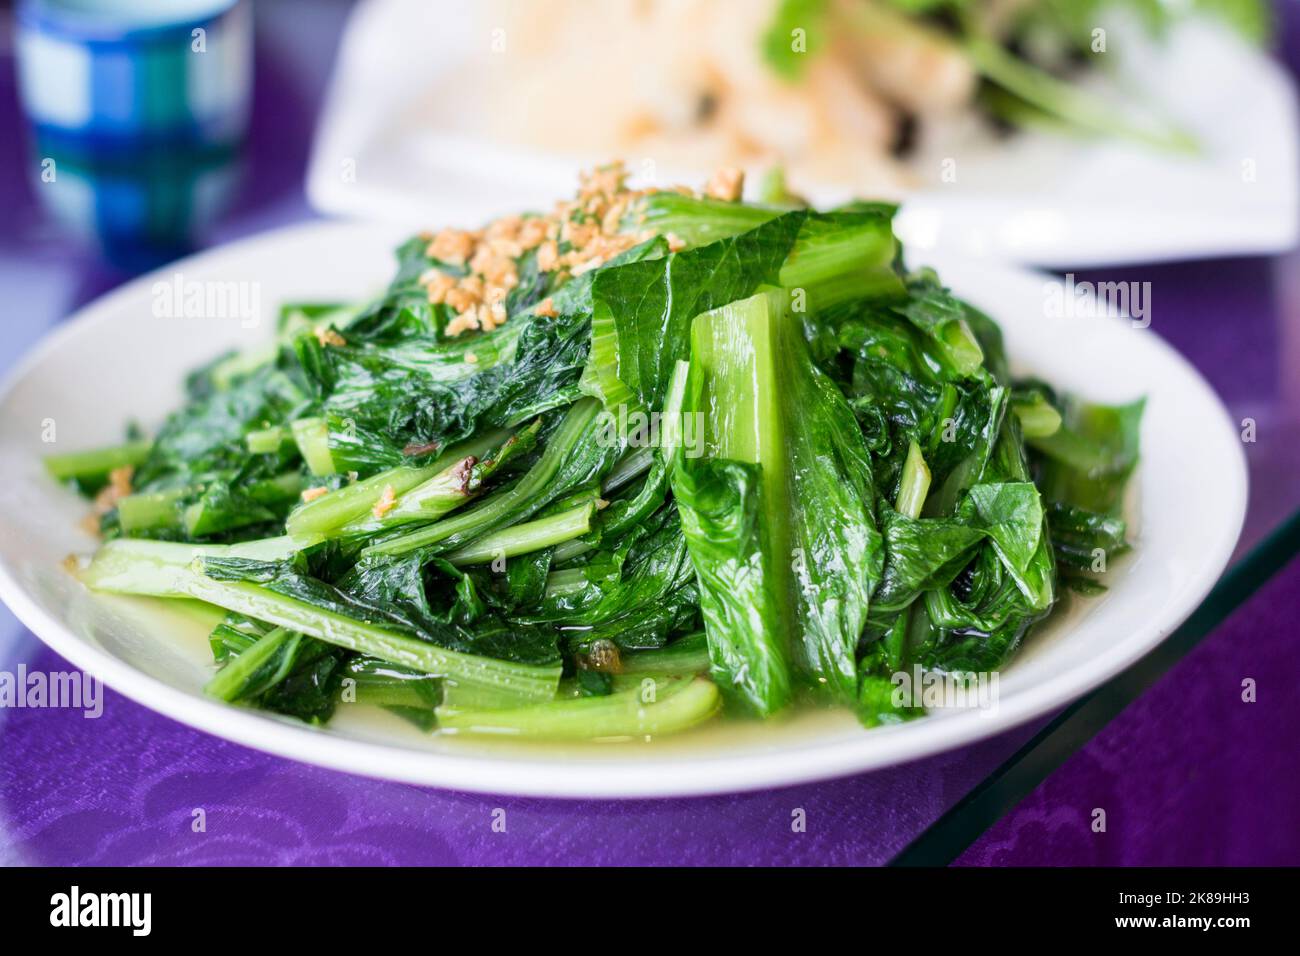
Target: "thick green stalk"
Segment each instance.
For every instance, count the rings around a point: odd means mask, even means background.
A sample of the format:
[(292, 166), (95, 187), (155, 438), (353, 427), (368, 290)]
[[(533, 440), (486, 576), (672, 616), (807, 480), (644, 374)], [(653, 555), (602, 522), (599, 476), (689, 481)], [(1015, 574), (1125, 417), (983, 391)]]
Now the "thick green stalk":
[(599, 411), (600, 403), (592, 399), (584, 399), (574, 404), (550, 439), (542, 455), (531, 469), (515, 484), (488, 497), (474, 508), (449, 518), (445, 518), (415, 532), (367, 547), (362, 555), (380, 554), (397, 555), (446, 541), (454, 536), (469, 537), (479, 532), (492, 529), (527, 506), (528, 502), (544, 490), (569, 457)]
[[(183, 509), (178, 508), (179, 501), (186, 496), (202, 494), (203, 487), (182, 487), (153, 492), (142, 492), (126, 496), (117, 503), (118, 517), (122, 530), (128, 534), (147, 530), (176, 529), (184, 528), (190, 537), (202, 536), (217, 530), (228, 530), (239, 525), (228, 520), (230, 515), (220, 509), (217, 518), (220, 527), (209, 527), (210, 516), (208, 503), (200, 500)], [(253, 501), (263, 505), (281, 505), (295, 499), (301, 491), (302, 479), (297, 470), (255, 482), (237, 490)]]
[(299, 471), (292, 471), (251, 483), (244, 490), (249, 497), (262, 504), (281, 504), (298, 498), (303, 488), (303, 479)]
[(327, 422), (322, 418), (305, 418), (293, 422), (291, 426), (294, 439), (305, 462), (313, 475), (324, 476), (334, 474), (336, 470), (329, 448), (329, 431)]
[[(857, 298), (901, 296), (905, 289), (893, 266), (898, 246), (887, 216), (861, 216), (856, 222), (839, 221), (832, 226), (824, 219), (812, 217), (806, 222), (780, 272), (779, 284), (786, 289), (797, 289), (820, 309)], [(758, 207), (664, 192), (655, 194), (645, 199), (646, 225), (678, 237), (692, 247), (747, 232), (782, 214), (786, 209)]]
[(779, 283), (783, 288), (803, 293), (807, 301), (793, 303), (798, 311), (812, 311), (829, 308), (844, 302), (864, 298), (898, 298), (906, 292), (903, 283), (893, 266), (898, 249), (890, 221), (885, 216), (862, 216), (855, 222), (830, 224), (822, 219), (810, 218), (806, 223), (780, 272)]
[(364, 514), (343, 526), (341, 533), (345, 535), (370, 533), (404, 524), (432, 522), (469, 501), (471, 496), (468, 486), (475, 461), (474, 457), (465, 457), (453, 463), (425, 481), (397, 497), (395, 506), (377, 517), (373, 514)]
[(273, 426), (268, 428), (251, 431), (245, 437), (246, 444), (250, 453), (257, 454), (265, 454), (278, 452), (282, 445), (293, 438), (291, 430), (281, 426)]
[(701, 632), (680, 638), (662, 648), (624, 653), (621, 657), (619, 674), (691, 674), (702, 673), (708, 670), (710, 663), (706, 635)]
[(982, 37), (968, 37), (962, 47), (980, 74), (1030, 105), (1079, 129), (1104, 136), (1117, 136), (1168, 151), (1195, 154), (1200, 150), (1195, 137), (1171, 124), (1139, 124), (1125, 119), (1116, 107), (1017, 58), (996, 42)]
[(48, 456), (43, 460), (48, 473), (57, 480), (82, 479), (101, 477), (115, 469), (126, 466), (139, 466), (147, 459), (153, 443), (147, 439), (114, 446)]
[(557, 566), (581, 556), (593, 550), (595, 546), (588, 542), (580, 539), (573, 539), (557, 545), (552, 554), (552, 565)]
[[(684, 426), (682, 410), (689, 377), (690, 362), (679, 361), (675, 365), (668, 382), (660, 415), (660, 423), (651, 456), (648, 474), (635, 496), (614, 501), (602, 515), (599, 524), (601, 537), (614, 538), (647, 519), (665, 500), (668, 483), (668, 473), (684, 440)], [(693, 441), (700, 436), (691, 435)]]
[(421, 468), (399, 466), (364, 480), (347, 485), (296, 507), (286, 520), (286, 530), (292, 534), (314, 533), (327, 535), (336, 532), (349, 522), (369, 511), (380, 498), (385, 487), (392, 486), (396, 494), (401, 494), (436, 474), (437, 464)]
[(355, 682), (355, 702), (375, 706), (432, 710), (438, 702), (440, 680), (429, 675), (367, 657), (358, 657), (348, 661), (344, 675)]
[(483, 564), (498, 558), (507, 558), (544, 549), (578, 537), (589, 532), (592, 524), (591, 520), (597, 509), (597, 502), (590, 501), (575, 508), (550, 516), (492, 532), (446, 555), (447, 560), (456, 565)]
[(1020, 423), (1022, 435), (1027, 439), (1038, 439), (1047, 438), (1055, 434), (1062, 427), (1062, 418), (1060, 412), (1040, 395), (1035, 394), (1030, 400), (1013, 400), (1012, 408)]
[[(204, 689), (205, 693), (226, 701), (233, 701), (244, 695), (251, 681), (257, 676), (259, 671), (275, 659), (285, 645), (296, 638), (296, 634), (283, 628), (275, 628), (255, 642), (223, 667), (208, 683)], [(286, 657), (281, 666), (288, 666), (292, 664), (291, 658)], [(269, 683), (277, 683), (285, 674), (280, 674)]]
[(903, 468), (898, 495), (895, 504), (895, 511), (914, 519), (920, 516), (931, 482), (931, 473), (915, 440), (911, 440)]
[(286, 529), (291, 534), (319, 534), (330, 536), (350, 523), (364, 518), (379, 500), (387, 486), (392, 486), (395, 495), (400, 497), (423, 483), (432, 479), (454, 463), (468, 456), (479, 457), (509, 438), (510, 430), (494, 430), (453, 446), (427, 466), (399, 466), (337, 489), (296, 508), (287, 518)]
[(179, 488), (162, 491), (131, 494), (119, 500), (117, 504), (119, 523), (124, 533), (131, 534), (138, 531), (181, 526), (181, 517), (177, 507), (178, 501), (187, 493), (187, 489)]
[(511, 694), (522, 700), (549, 700), (555, 695), (561, 671), (561, 664), (542, 666), (521, 664), (449, 650), (420, 639), (380, 628), (275, 592), (247, 581), (220, 581), (204, 576), (197, 566), (177, 581), (180, 588), (188, 595), (271, 624), (299, 632), (345, 648), (432, 675)]
[(80, 576), (83, 582), (93, 590), (164, 597), (181, 597), (186, 594), (181, 584), (195, 558), (204, 556), (242, 558), (264, 561), (281, 560), (318, 541), (318, 537), (284, 536), (229, 545), (202, 545), (124, 538), (107, 541), (95, 555), (90, 565)]
[(602, 484), (602, 491), (608, 494), (616, 491), (639, 477), (650, 469), (655, 457), (655, 449), (647, 445), (629, 450), (615, 465)]
[[(649, 228), (665, 235), (672, 234), (692, 248), (749, 231), (775, 218), (787, 210), (734, 203), (716, 199), (694, 197), (671, 191), (652, 193), (633, 210), (634, 214), (629, 220), (629, 227), (638, 231)], [(642, 212), (645, 216), (644, 222), (638, 218)]]
[(581, 592), (587, 589), (590, 582), (587, 570), (581, 567), (554, 571), (548, 574), (545, 591), (545, 598), (551, 598)]
[(205, 556), (236, 557), (270, 561), (283, 559), (304, 543), (287, 537), (227, 546), (195, 546), (165, 542), (118, 539), (104, 545), (82, 578), (94, 590), (165, 597), (191, 597), (293, 631), (428, 674), (452, 679), (462, 685), (493, 695), (492, 699), (519, 702), (550, 700), (557, 689), (562, 665), (544, 666), (525, 665), (447, 650), (436, 645), (341, 615), (247, 582), (220, 581), (204, 576), (194, 564)]
[(791, 576), (788, 524), (781, 516), (788, 511), (788, 490), (782, 415), (778, 400), (775, 324), (781, 301), (776, 293), (757, 295), (698, 316), (693, 322), (689, 398), (684, 411), (704, 416), (703, 455), (693, 458), (679, 455), (672, 482), (688, 550), (699, 581), (701, 606), (713, 665), (711, 674), (724, 691), (752, 712), (765, 717), (785, 707), (791, 699), (789, 648), (793, 615), (786, 596)]
[(439, 727), (445, 732), (485, 734), (546, 739), (594, 739), (649, 736), (681, 732), (711, 718), (719, 708), (718, 688), (706, 678), (656, 678), (647, 676), (642, 683), (631, 689), (606, 696), (551, 701), (545, 704), (497, 710), (458, 709), (446, 706), (438, 708)]

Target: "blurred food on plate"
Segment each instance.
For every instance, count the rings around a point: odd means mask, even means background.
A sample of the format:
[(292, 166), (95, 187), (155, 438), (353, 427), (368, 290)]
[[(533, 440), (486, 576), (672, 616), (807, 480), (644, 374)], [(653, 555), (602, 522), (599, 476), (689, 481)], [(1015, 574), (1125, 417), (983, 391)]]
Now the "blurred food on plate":
[(497, 0), (476, 7), (501, 55), (489, 71), (476, 70), (459, 85), (476, 123), (494, 141), (581, 157), (616, 154), (683, 169), (784, 164), (794, 182), (832, 182), (889, 193), (918, 183), (918, 173), (908, 160), (922, 142), (973, 131), (997, 134), (1028, 124), (1076, 134), (1128, 138), (1158, 150), (1195, 151), (1195, 140), (1131, 91), (1112, 99), (1080, 86), (1079, 78), (1106, 69), (1107, 37), (1097, 15), (1117, 8), (1158, 36), (1178, 19), (1205, 13), (1220, 18), (1254, 43), (1267, 39), (1271, 22), (1264, 0), (1109, 0), (643, 0), (537, 0)]

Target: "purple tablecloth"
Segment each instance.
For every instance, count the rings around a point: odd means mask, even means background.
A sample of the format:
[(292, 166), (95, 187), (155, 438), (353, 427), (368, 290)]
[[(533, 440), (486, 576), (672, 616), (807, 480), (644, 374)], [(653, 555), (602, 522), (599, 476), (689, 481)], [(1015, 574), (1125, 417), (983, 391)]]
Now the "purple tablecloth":
[[(1266, 585), (1229, 620), (997, 824), (957, 861), (962, 865), (1058, 865), (1223, 866), (1296, 865), (1300, 860), (1300, 811), (1297, 807), (1300, 725), (1295, 689), (1300, 683), (1294, 637), (1300, 608), (1300, 562), (1298, 558)], [(1105, 832), (1092, 830), (1095, 810), (1105, 811)], [(1247, 680), (1254, 682), (1254, 702), (1245, 700)]]
[[(767, 793), (691, 800), (570, 802), (482, 797), (367, 780), (270, 757), (178, 725), (109, 692), (102, 719), (85, 721), (76, 710), (0, 710), (0, 863), (695, 863), (796, 864), (885, 862), (1006, 758), (1034, 731), (1031, 726), (952, 754), (869, 775)], [(1292, 767), (1300, 704), (1294, 696), (1293, 622), (1300, 611), (1300, 574), (1292, 567), (975, 845), (961, 862), (1300, 862), (1300, 809)], [(1247, 447), (1253, 480), (1244, 549), (1300, 506), (1299, 305), (1293, 257), (1109, 270), (1105, 276), (1153, 282), (1153, 327), (1202, 369), (1237, 417), (1255, 418), (1260, 439)], [(211, 237), (214, 242), (307, 217), (300, 186), (315, 113), (346, 3), (258, 4), (257, 88), (249, 175), (237, 209)], [(124, 278), (70, 249), (37, 212), (25, 176), (10, 64), (0, 62), (0, 274), (9, 307), (0, 354), (0, 369), (8, 366), (55, 321)], [(0, 667), (61, 668), (61, 662), (10, 619), (0, 619)], [(1250, 676), (1260, 681), (1259, 703), (1240, 704), (1240, 682)], [(1108, 813), (1108, 832), (1094, 835), (1087, 823), (1098, 806)], [(790, 814), (803, 808), (807, 832), (793, 832)], [(497, 808), (507, 813), (504, 834), (491, 827)], [(203, 810), (205, 830), (192, 828), (196, 810)], [(1300, 36), (1292, 9), (1287, 36)]]
[[(836, 864), (884, 862), (998, 762), (1008, 746), (994, 741), (945, 757), (868, 776), (765, 793), (670, 801), (560, 801), (461, 794), (357, 777), (274, 758), (181, 726), (108, 691), (103, 716), (91, 721), (76, 710), (12, 710), (0, 725), (0, 861), (51, 864), (455, 864)], [(43, 649), (30, 666), (56, 670), (67, 665)], [(792, 813), (803, 809), (807, 832), (793, 832)], [(206, 831), (193, 831), (196, 810), (202, 810)], [(499, 809), (505, 812), (505, 833), (493, 828)]]

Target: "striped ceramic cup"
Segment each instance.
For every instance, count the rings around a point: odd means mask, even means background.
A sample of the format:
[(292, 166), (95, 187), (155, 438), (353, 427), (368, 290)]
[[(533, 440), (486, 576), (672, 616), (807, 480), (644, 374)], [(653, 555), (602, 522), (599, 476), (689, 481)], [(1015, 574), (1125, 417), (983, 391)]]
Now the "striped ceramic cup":
[(110, 260), (131, 271), (147, 269), (187, 251), (231, 195), (236, 179), (238, 149), (247, 131), (251, 88), (251, 17), (247, 0), (21, 0), (17, 11), (17, 43), (21, 97), (33, 136), (33, 181), (37, 193), (59, 221), (96, 241)]
[(23, 0), (18, 7), (17, 42), (21, 96), (28, 117), (40, 135), (89, 148), (138, 148), (143, 143), (198, 145), (236, 143), (246, 129), (251, 81), (250, 26), (248, 5), (238, 0)]

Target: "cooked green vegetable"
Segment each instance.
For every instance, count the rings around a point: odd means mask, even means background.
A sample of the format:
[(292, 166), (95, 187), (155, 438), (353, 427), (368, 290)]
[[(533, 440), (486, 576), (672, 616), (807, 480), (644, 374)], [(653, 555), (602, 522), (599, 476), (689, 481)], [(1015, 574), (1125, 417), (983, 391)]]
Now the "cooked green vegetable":
[(202, 601), (228, 612), (209, 639), (219, 669), (207, 688), (213, 697), (321, 723), (352, 702), (385, 707), (423, 728), (550, 738), (616, 738), (684, 731), (719, 711), (768, 717), (804, 700), (853, 709), (867, 725), (918, 715), (917, 703), (895, 700), (895, 675), (915, 667), (961, 674), (999, 669), (1063, 592), (1101, 589), (1109, 560), (1129, 549), (1121, 505), (1136, 459), (1142, 403), (1106, 408), (1059, 396), (1045, 383), (1012, 381), (997, 325), (946, 290), (932, 272), (907, 273), (891, 227), (893, 207), (862, 202), (827, 213), (627, 190), (616, 166), (588, 178), (582, 196), (550, 217), (508, 217), (477, 233), (449, 230), (402, 245), (394, 283), (367, 306), (288, 306), (272, 348), (222, 359), (190, 377), (188, 402), (149, 441), (50, 459), (50, 474), (98, 495), (106, 540), (81, 577), (95, 590)]
[(101, 479), (114, 469), (126, 466), (138, 466), (149, 456), (151, 442), (137, 440), (126, 442), (120, 445), (64, 454), (50, 455), (45, 458), (45, 466), (51, 476), (59, 480), (77, 479), (84, 480)]

